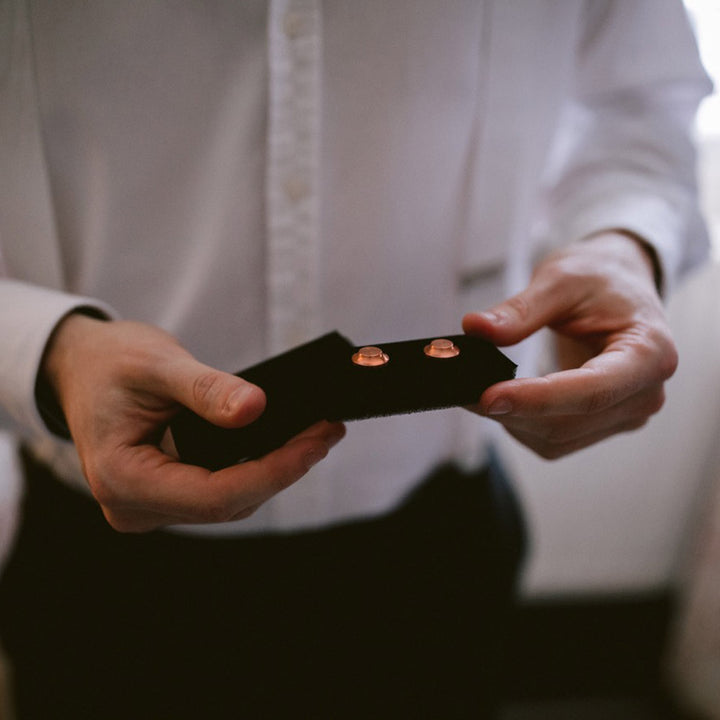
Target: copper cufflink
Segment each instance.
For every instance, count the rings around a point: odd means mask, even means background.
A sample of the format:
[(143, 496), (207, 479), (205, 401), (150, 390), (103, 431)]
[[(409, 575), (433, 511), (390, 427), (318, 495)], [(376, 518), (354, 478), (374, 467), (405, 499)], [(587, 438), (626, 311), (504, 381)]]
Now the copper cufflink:
[[(352, 360), (355, 364), (368, 367), (376, 367), (386, 365), (389, 361), (389, 356), (383, 352), (381, 348), (374, 346), (368, 346), (360, 348), (352, 357)], [(442, 359), (456, 357), (460, 352), (459, 348), (450, 340), (446, 339), (435, 339), (431, 343), (424, 347), (424, 353), (429, 357)]]
[(368, 367), (373, 367), (385, 365), (389, 361), (389, 357), (379, 347), (371, 346), (361, 347), (352, 357), (352, 360), (355, 364)]
[(449, 358), (456, 357), (460, 352), (459, 348), (449, 339), (434, 339), (429, 345), (425, 346), (424, 351), (427, 356), (435, 358)]

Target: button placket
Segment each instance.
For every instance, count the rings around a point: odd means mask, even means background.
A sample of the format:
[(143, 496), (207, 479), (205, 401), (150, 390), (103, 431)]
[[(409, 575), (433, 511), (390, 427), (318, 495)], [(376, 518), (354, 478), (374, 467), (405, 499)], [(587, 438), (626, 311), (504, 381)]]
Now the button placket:
[(269, 324), (269, 350), (278, 353), (319, 333), (319, 298), (318, 253), (319, 213), (318, 180), (319, 126), (321, 109), (320, 80), (321, 45), (319, 0), (286, 0), (271, 2), (269, 22), (269, 118), (267, 174), (266, 178), (268, 250), (267, 276)]

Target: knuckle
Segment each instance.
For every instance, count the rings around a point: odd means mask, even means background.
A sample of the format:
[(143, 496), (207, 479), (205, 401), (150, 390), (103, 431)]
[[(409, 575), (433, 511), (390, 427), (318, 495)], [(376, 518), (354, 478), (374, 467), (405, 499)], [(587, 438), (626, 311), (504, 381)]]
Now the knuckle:
[(269, 484), (270, 492), (274, 495), (284, 490), (293, 484), (309, 470), (309, 467), (304, 466), (301, 470), (294, 467), (287, 467), (280, 470), (273, 478)]
[(231, 517), (231, 513), (228, 512), (224, 505), (222, 506), (213, 504), (199, 511), (199, 519), (202, 523), (209, 524), (217, 524), (222, 523)]
[(106, 516), (109, 525), (116, 531), (123, 534), (127, 534), (135, 532), (135, 528), (132, 524), (120, 519), (118, 519), (113, 516)]
[(596, 268), (584, 259), (571, 254), (564, 254), (560, 252), (549, 257), (547, 262), (542, 265), (542, 274), (549, 290), (559, 287), (567, 288), (571, 286), (576, 289), (591, 290), (604, 282), (602, 277), (598, 274)]
[(662, 355), (659, 371), (662, 379), (669, 379), (677, 370), (679, 363), (679, 355), (675, 344), (671, 341), (669, 341), (666, 347), (666, 352)]
[(209, 405), (219, 392), (220, 378), (218, 374), (212, 371), (208, 371), (200, 374), (194, 379), (192, 389), (192, 396), (194, 400), (198, 405), (203, 406)]
[(618, 428), (617, 433), (627, 433), (636, 431), (641, 429), (647, 425), (649, 418), (647, 417), (643, 417), (637, 418), (628, 421)]
[(82, 468), (92, 494), (98, 503), (105, 509), (111, 509), (120, 507), (125, 499), (123, 491), (123, 478), (122, 467), (111, 454), (105, 453), (101, 455), (94, 455), (90, 458), (82, 459)]
[(505, 303), (518, 318), (521, 322), (527, 319), (530, 313), (530, 306), (524, 295), (519, 294), (507, 299)]
[(276, 464), (269, 468), (266, 475), (266, 486), (269, 496), (275, 495), (291, 486), (310, 471), (312, 467), (326, 457), (329, 451), (329, 447), (322, 443), (304, 444), (303, 453), (290, 460)]
[(552, 256), (549, 261), (543, 264), (541, 269), (543, 279), (549, 287), (554, 287), (561, 283), (567, 282), (567, 279), (575, 274), (575, 270), (567, 257)]
[(558, 444), (548, 443), (542, 443), (530, 448), (545, 460), (557, 460), (566, 454), (566, 450), (564, 449), (564, 445), (557, 443)]
[(104, 508), (112, 508), (119, 505), (119, 492), (113, 483), (107, 481), (107, 479), (96, 474), (91, 474), (88, 478), (88, 482), (92, 493), (97, 502)]
[(233, 515), (232, 520), (234, 521), (247, 519), (248, 518), (255, 514), (260, 505), (256, 505), (251, 507), (246, 508), (239, 512)]
[(588, 414), (594, 414), (613, 406), (617, 400), (617, 395), (615, 389), (608, 387), (600, 387), (592, 390), (585, 401), (584, 412)]
[(233, 519), (236, 513), (230, 501), (222, 496), (208, 503), (208, 504), (198, 511), (199, 516), (198, 518), (201, 522), (209, 524), (215, 524), (227, 522)]
[(661, 386), (656, 392), (652, 394), (645, 408), (647, 415), (653, 415), (659, 412), (665, 404), (666, 397), (664, 388)]
[(123, 518), (118, 516), (111, 512), (105, 510), (104, 515), (107, 522), (115, 531), (122, 533), (127, 533), (131, 532), (130, 524)]
[(154, 529), (156, 525), (138, 521), (130, 515), (122, 513), (114, 513), (104, 508), (104, 516), (109, 525), (116, 531), (123, 534), (138, 533), (148, 532)]
[(664, 326), (658, 327), (651, 326), (642, 328), (636, 337), (636, 349), (641, 359), (652, 367), (656, 369), (655, 375), (661, 380), (667, 380), (676, 372), (679, 362), (679, 356), (677, 348), (671, 336)]

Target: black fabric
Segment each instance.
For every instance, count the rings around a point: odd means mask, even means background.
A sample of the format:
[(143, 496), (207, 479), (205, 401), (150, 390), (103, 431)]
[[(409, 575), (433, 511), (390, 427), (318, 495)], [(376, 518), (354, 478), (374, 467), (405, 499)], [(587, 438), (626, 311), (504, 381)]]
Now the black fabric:
[(0, 634), (14, 667), (18, 720), (99, 719), (340, 718), (489, 718), (502, 678), (502, 649), (512, 614), (514, 590), (524, 547), (523, 527), (515, 502), (497, 466), (472, 476), (444, 467), (420, 487), (399, 510), (383, 518), (315, 532), (234, 539), (200, 539), (160, 532), (137, 536), (118, 534), (107, 525), (94, 502), (63, 486), (46, 471), (26, 459), (28, 480), (21, 531), (0, 586)]
[(430, 338), (382, 344), (390, 362), (378, 367), (363, 367), (353, 363), (352, 357), (357, 349), (339, 333), (333, 332), (237, 373), (265, 390), (268, 405), (259, 419), (243, 428), (225, 429), (217, 427), (187, 409), (177, 414), (171, 425), (176, 446), (183, 461), (216, 470), (244, 459), (264, 455), (314, 423), (323, 420), (344, 421), (474, 404), (489, 385), (515, 377), (516, 365), (491, 343), (481, 338), (464, 335), (447, 336), (461, 350), (457, 357), (441, 359), (428, 357), (422, 349), (431, 342)]
[(586, 698), (634, 698), (658, 705), (653, 718), (673, 717), (665, 683), (667, 679), (665, 662), (669, 638), (675, 617), (676, 600), (669, 587), (640, 593), (623, 593), (618, 595), (547, 599), (524, 602), (516, 616), (508, 646), (508, 654), (514, 670), (507, 689), (509, 697), (526, 702)]

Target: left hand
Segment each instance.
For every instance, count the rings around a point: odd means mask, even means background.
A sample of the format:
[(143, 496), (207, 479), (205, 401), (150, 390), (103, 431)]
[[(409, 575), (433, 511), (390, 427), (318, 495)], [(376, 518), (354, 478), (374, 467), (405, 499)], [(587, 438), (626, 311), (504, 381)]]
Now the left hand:
[(486, 312), (469, 314), (462, 320), (465, 333), (481, 336), (500, 346), (515, 344), (546, 325), (556, 332), (560, 371), (541, 377), (517, 379), (493, 385), (484, 392), (474, 411), (500, 422), (512, 436), (546, 459), (554, 459), (590, 445), (617, 433), (640, 428), (664, 403), (664, 382), (674, 373), (679, 359), (654, 282), (653, 264), (647, 248), (630, 236), (613, 230), (577, 242), (545, 258), (536, 269), (527, 289)]

